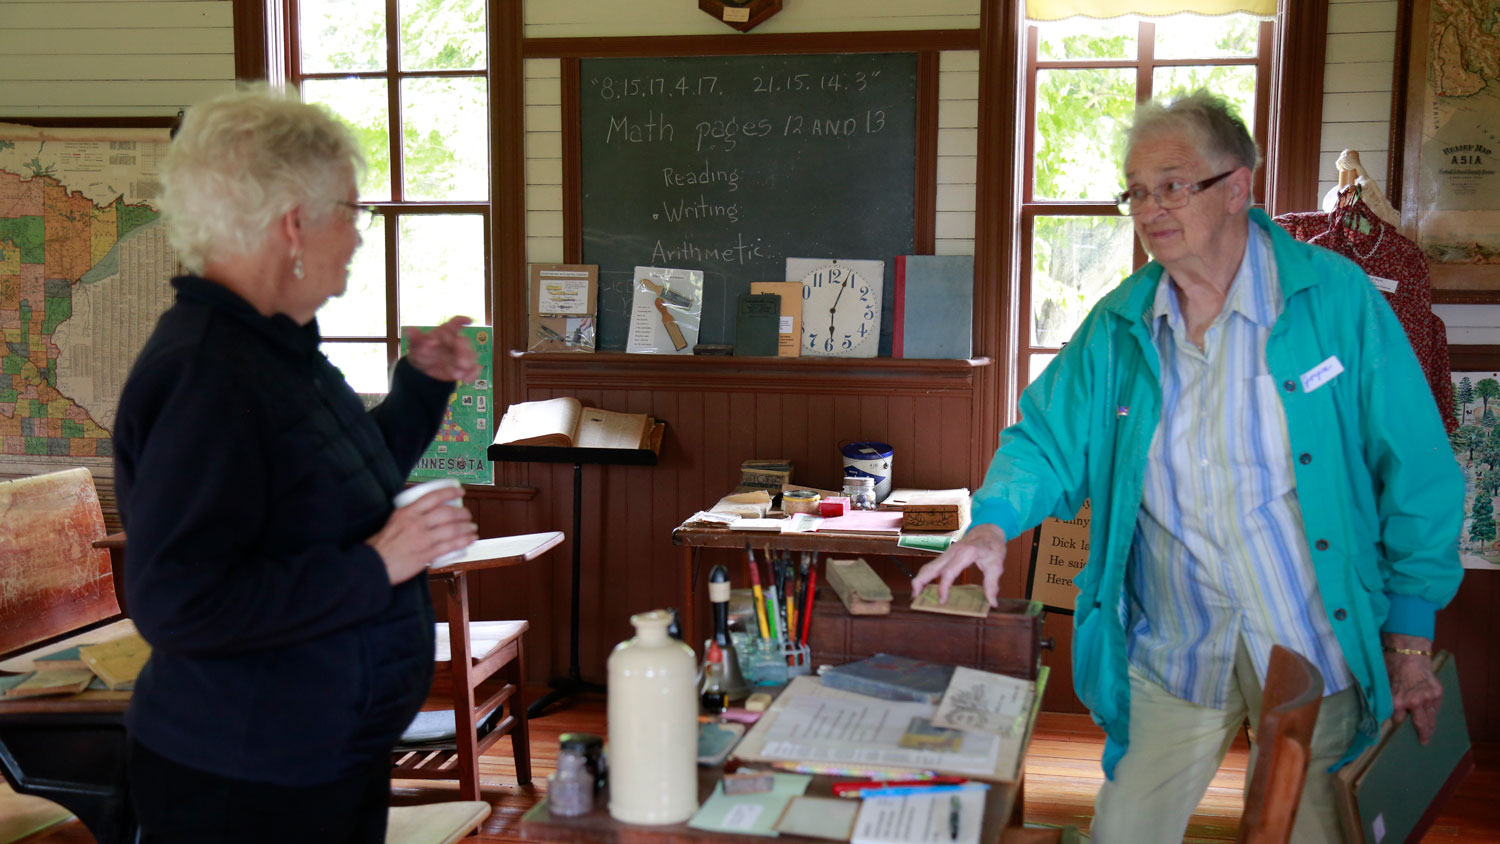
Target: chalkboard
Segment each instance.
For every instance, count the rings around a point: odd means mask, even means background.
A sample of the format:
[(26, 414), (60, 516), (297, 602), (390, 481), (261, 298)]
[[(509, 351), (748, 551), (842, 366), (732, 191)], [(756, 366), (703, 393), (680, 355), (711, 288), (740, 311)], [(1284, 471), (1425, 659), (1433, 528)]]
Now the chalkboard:
[(699, 342), (733, 344), (735, 304), (753, 281), (784, 281), (786, 257), (885, 260), (880, 354), (889, 355), (894, 299), (894, 256), (914, 251), (917, 54), (865, 54), (596, 59), (580, 61), (581, 202), (583, 262), (599, 265), (598, 348), (621, 351), (627, 343), (634, 266), (702, 269), (706, 285)]

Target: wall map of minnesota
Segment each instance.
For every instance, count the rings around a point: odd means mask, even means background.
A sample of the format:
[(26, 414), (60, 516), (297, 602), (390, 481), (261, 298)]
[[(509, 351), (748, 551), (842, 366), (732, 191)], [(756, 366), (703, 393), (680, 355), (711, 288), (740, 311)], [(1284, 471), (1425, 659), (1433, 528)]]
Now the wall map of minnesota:
[(165, 152), (165, 142), (125, 140), (55, 139), (56, 131), (38, 139), (3, 130), (0, 134), (0, 464), (107, 461), (112, 455), (110, 434), (120, 390), (130, 365), (172, 295), (167, 280), (177, 265), (166, 243), (159, 212), (144, 199), (156, 193), (155, 163)]

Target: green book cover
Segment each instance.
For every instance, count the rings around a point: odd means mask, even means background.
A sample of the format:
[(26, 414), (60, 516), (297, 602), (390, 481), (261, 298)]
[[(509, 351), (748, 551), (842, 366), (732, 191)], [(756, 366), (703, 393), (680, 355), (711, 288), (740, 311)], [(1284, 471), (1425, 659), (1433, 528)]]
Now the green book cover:
[(1394, 727), (1367, 756), (1355, 761), (1353, 767), (1368, 762), (1353, 778), (1352, 791), (1364, 842), (1371, 844), (1405, 841), (1442, 790), (1455, 768), (1471, 747), (1459, 686), (1456, 662), (1449, 653), (1441, 653), (1435, 661), (1436, 676), (1444, 688), (1435, 733), (1428, 745), (1421, 746), (1410, 718)]
[(778, 342), (780, 327), (780, 296), (776, 294), (742, 294), (738, 301), (734, 356), (777, 356), (779, 352)]

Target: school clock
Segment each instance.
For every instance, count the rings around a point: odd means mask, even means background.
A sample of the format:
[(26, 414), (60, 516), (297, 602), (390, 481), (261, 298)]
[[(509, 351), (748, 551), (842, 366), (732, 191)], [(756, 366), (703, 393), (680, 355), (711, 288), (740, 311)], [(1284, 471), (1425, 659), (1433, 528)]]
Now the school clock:
[(816, 356), (872, 358), (878, 354), (882, 303), (883, 264), (879, 262), (859, 262), (881, 268), (875, 272), (844, 262), (835, 261), (817, 267), (803, 277), (802, 349), (804, 354)]

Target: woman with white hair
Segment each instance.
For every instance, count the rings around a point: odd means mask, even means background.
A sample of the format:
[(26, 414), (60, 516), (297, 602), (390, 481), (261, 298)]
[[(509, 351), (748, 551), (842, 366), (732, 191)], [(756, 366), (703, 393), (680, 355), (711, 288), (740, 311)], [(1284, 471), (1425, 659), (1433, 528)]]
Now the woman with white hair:
[(389, 752), (425, 698), (431, 680), (434, 626), (424, 567), (434, 558), (471, 543), (477, 532), (455, 489), (435, 492), (394, 513), (391, 500), (436, 432), (455, 381), (478, 375), (476, 354), (459, 333), (462, 317), (408, 338), (410, 352), (392, 371), (389, 396), (370, 412), (320, 351), (316, 310), (345, 289), (348, 263), (358, 244), (356, 175), (361, 159), (347, 131), (317, 108), (263, 90), (236, 93), (190, 111), (163, 166), (163, 204), (172, 239), (191, 273), (171, 281), (178, 293), (137, 359), (122, 393), (114, 434), (118, 498), (128, 537), (125, 560), (126, 597), (137, 627), (153, 648), (127, 713), (132, 798), (147, 842), (383, 842), (389, 793)]
[(1251, 203), (1257, 145), (1222, 98), (1200, 91), (1173, 101), (1143, 104), (1129, 133), (1120, 206), (1152, 260), (1099, 302), (1054, 362), (1020, 399), (1021, 422), (1006, 430), (973, 505), (973, 529), (914, 578), (914, 590), (936, 580), (945, 599), (953, 579), (971, 564), (983, 570), (986, 595), (994, 603), (1008, 539), (1052, 516), (1068, 519), (1091, 498), (1090, 559), (1076, 577), (1074, 679), (1076, 692), (1106, 733), (1105, 774), (1091, 833), (1096, 844), (1180, 841), (1227, 748), (1247, 718), (1257, 721), (1271, 647), (1280, 644), (1306, 656), (1321, 672), (1325, 687), (1292, 841), (1342, 841), (1331, 772), (1373, 743), (1381, 719), (1411, 717), (1423, 743), (1431, 735), (1443, 691), (1431, 667), (1434, 614), (1455, 595), (1462, 574), (1455, 550), (1465, 486), (1421, 371), (1394, 313), (1358, 266), (1329, 251), (1296, 242)]

